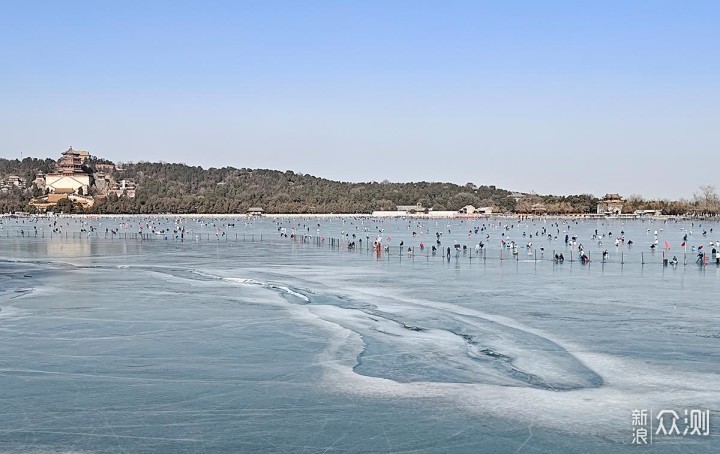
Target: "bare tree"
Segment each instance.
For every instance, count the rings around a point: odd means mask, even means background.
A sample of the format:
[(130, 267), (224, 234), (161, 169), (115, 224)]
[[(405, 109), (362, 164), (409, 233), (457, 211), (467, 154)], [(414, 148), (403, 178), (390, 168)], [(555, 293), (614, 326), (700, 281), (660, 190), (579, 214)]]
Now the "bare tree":
[(708, 214), (718, 214), (720, 211), (720, 198), (717, 193), (715, 186), (711, 185), (703, 185), (699, 187), (699, 191), (694, 194), (694, 201), (699, 211)]
[(632, 212), (636, 210), (641, 209), (645, 203), (645, 201), (641, 195), (637, 194), (630, 194), (625, 200), (623, 206), (623, 210), (626, 212)]

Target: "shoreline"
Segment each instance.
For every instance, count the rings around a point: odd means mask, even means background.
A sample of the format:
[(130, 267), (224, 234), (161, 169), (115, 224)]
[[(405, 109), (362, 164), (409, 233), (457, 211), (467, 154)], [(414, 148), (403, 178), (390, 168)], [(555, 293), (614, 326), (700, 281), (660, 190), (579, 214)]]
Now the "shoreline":
[(16, 214), (7, 213), (0, 214), (0, 218), (35, 218), (48, 219), (57, 217), (66, 218), (173, 218), (189, 219), (208, 218), (218, 219), (227, 218), (239, 219), (243, 218), (250, 219), (262, 218), (275, 219), (317, 219), (340, 218), (385, 219), (421, 219), (425, 220), (440, 219), (507, 219), (528, 220), (559, 219), (568, 220), (572, 219), (595, 220), (693, 220), (718, 221), (720, 217), (700, 217), (669, 215), (644, 216), (632, 214), (613, 216), (608, 216), (586, 213), (547, 215), (538, 215), (513, 213), (481, 214), (476, 215), (460, 214), (449, 214), (445, 213), (436, 215), (429, 214), (361, 213), (305, 213), (301, 214), (293, 213), (265, 214), (257, 216), (239, 213), (209, 213), (203, 214), (193, 213), (113, 214), (66, 213), (46, 214)]

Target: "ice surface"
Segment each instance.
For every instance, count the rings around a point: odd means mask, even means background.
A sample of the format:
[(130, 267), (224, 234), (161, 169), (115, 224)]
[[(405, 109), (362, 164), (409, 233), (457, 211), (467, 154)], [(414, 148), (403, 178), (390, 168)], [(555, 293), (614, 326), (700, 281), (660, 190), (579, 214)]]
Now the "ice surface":
[[(720, 406), (717, 384), (720, 373), (720, 316), (716, 308), (720, 271), (716, 266), (699, 267), (689, 249), (687, 266), (663, 267), (662, 251), (650, 252), (654, 229), (683, 263), (682, 236), (692, 230), (688, 246), (708, 245), (717, 224), (618, 222), (578, 222), (557, 227), (576, 234), (593, 256), (590, 266), (568, 261), (574, 249), (559, 240), (523, 236), (552, 224), (539, 221), (502, 226), (485, 221), (448, 222), (393, 220), (257, 220), (247, 224), (242, 219), (181, 221), (199, 240), (187, 241), (104, 238), (105, 225), (135, 232), (137, 219), (66, 220), (62, 238), (40, 222), (38, 236), (19, 236), (20, 223), (4, 220), (0, 271), (0, 451), (156, 452), (213, 451), (248, 452), (416, 451), (433, 452), (613, 452), (631, 450), (631, 411), (637, 408), (708, 408), (716, 416)], [(651, 452), (718, 452), (718, 437), (680, 438), (657, 441)], [(377, 258), (363, 247), (352, 250), (330, 248), (328, 237), (374, 238), (382, 228), (383, 241), (390, 237), (391, 253)], [(449, 260), (428, 253), (437, 231), (443, 232), (442, 244), (487, 242), (485, 256), (460, 253)], [(277, 227), (315, 230), (319, 221), (325, 241), (318, 244), (279, 238)], [(520, 243), (521, 259), (499, 258), (502, 232)], [(594, 229), (635, 240), (632, 246), (590, 240)], [(524, 241), (547, 250), (536, 261), (525, 254)], [(566, 263), (554, 265), (549, 259), (553, 248), (565, 252)], [(173, 227), (176, 220), (160, 218), (154, 227)], [(89, 238), (78, 231), (91, 225), (99, 230)], [(598, 259), (603, 249), (611, 250), (607, 264)], [(415, 246), (415, 257), (406, 255), (408, 245)], [(218, 225), (226, 236), (215, 237)]]

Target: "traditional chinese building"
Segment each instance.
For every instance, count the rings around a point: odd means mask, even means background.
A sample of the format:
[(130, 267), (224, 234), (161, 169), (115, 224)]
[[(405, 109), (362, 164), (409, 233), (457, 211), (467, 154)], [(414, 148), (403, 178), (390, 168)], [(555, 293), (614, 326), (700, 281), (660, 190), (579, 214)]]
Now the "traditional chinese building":
[(545, 204), (543, 203), (536, 203), (531, 206), (531, 212), (536, 215), (543, 215), (547, 212), (547, 208)]
[(110, 194), (114, 194), (119, 197), (124, 197), (134, 198), (136, 194), (137, 187), (135, 183), (129, 180), (123, 179), (119, 182), (115, 183), (114, 187), (107, 192)]
[(63, 153), (61, 157), (57, 162), (56, 171), (44, 175), (45, 183), (45, 187), (50, 193), (54, 193), (60, 190), (66, 194), (69, 189), (74, 193), (78, 193), (87, 194), (92, 183), (90, 174), (84, 170), (84, 164), (89, 158), (89, 152), (83, 152), (75, 150), (71, 147)]
[(597, 206), (597, 214), (610, 215), (618, 215), (622, 213), (622, 209), (624, 202), (622, 198), (619, 194), (615, 193), (608, 193), (600, 201)]
[(57, 164), (57, 168), (59, 172), (66, 173), (77, 173), (84, 172), (83, 165), (89, 158), (89, 152), (85, 151), (76, 151), (71, 147), (63, 153)]
[(37, 171), (35, 175), (35, 180), (34, 178), (33, 183), (39, 188), (40, 188), (44, 190), (45, 186), (45, 176), (44, 172), (40, 171)]
[(16, 175), (9, 175), (7, 178), (7, 183), (12, 186), (19, 187), (24, 187), (25, 183), (25, 181), (23, 178)]
[(471, 215), (475, 214), (475, 213), (477, 209), (472, 205), (467, 205), (458, 210), (458, 214), (464, 214)]
[(408, 214), (423, 213), (427, 211), (428, 210), (424, 207), (423, 207), (421, 203), (417, 203), (416, 205), (401, 205), (396, 207), (396, 210), (399, 211), (404, 212)]
[(93, 182), (95, 187), (98, 194), (108, 194), (109, 190), (113, 188), (113, 182), (110, 176), (103, 172), (94, 172), (94, 180)]
[(492, 207), (475, 207), (472, 205), (467, 205), (458, 210), (458, 214), (465, 215), (485, 215), (492, 214)]
[(114, 164), (95, 164), (95, 169), (98, 171), (108, 173), (112, 173), (115, 169), (115, 168)]

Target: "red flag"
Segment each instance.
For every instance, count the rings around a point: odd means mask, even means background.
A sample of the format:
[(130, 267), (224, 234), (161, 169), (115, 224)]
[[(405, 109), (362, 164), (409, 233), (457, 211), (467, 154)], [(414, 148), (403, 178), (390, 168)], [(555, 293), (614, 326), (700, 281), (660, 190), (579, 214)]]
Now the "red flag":
[(686, 243), (686, 242), (683, 241), (681, 245), (681, 247), (685, 247)]
[(670, 243), (666, 241), (665, 244), (665, 249), (670, 249)]

